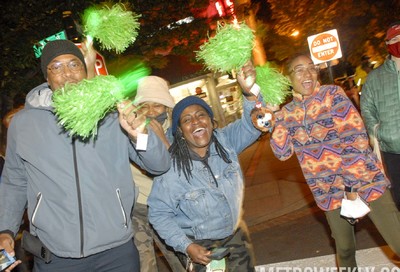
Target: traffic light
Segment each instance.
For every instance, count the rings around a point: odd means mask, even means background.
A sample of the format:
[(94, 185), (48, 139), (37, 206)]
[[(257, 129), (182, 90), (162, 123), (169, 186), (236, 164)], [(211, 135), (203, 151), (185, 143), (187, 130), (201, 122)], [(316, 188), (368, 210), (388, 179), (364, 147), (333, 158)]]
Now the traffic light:
[(74, 43), (78, 43), (81, 42), (82, 35), (81, 34), (80, 27), (73, 18), (72, 16), (72, 12), (70, 11), (63, 11), (63, 23), (64, 27), (67, 37), (67, 39), (73, 41)]

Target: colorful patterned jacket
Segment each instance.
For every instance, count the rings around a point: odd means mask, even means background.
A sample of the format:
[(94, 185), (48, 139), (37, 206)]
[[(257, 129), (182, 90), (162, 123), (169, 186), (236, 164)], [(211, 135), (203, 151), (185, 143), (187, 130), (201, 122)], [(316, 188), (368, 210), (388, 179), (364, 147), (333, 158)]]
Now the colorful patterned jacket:
[(325, 211), (333, 210), (339, 208), (344, 195), (345, 186), (356, 189), (361, 198), (369, 202), (379, 198), (390, 184), (383, 172), (382, 164), (373, 152), (369, 144), (368, 136), (362, 120), (357, 110), (340, 87), (332, 85), (320, 86), (319, 83), (314, 92), (311, 96), (304, 98), (295, 92), (293, 100), (276, 113), (276, 125), (271, 137), (271, 147), (276, 157), (281, 160), (286, 160), (296, 153), (305, 178), (318, 206)]

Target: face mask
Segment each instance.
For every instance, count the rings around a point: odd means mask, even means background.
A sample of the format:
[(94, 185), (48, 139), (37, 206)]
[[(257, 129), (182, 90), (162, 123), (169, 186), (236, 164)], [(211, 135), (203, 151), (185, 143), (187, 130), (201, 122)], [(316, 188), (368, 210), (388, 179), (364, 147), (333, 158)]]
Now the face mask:
[(392, 44), (388, 44), (387, 47), (389, 53), (393, 56), (397, 58), (400, 58), (400, 42), (399, 42)]
[(160, 123), (162, 125), (168, 117), (167, 112), (163, 112), (165, 113), (162, 113), (154, 118), (154, 119)]

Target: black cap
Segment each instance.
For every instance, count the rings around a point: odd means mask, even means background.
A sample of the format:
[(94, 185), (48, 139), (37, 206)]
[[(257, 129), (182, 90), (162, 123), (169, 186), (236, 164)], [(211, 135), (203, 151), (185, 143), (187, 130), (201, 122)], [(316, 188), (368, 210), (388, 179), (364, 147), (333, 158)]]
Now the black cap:
[(47, 43), (43, 49), (41, 57), (41, 69), (46, 80), (47, 78), (47, 67), (50, 62), (55, 58), (61, 55), (67, 54), (71, 54), (79, 58), (84, 65), (86, 72), (87, 70), (86, 65), (83, 54), (82, 53), (80, 49), (72, 42), (68, 40), (55, 40)]

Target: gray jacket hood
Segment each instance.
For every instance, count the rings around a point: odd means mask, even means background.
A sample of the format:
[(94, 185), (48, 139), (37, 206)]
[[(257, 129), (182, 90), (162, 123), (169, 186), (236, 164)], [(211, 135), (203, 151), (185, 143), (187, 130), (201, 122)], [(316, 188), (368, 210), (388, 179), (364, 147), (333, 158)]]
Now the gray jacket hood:
[(53, 111), (52, 102), (52, 98), (53, 92), (47, 82), (42, 84), (36, 87), (29, 92), (26, 97), (25, 106), (26, 109), (37, 108), (41, 109), (40, 108), (49, 110)]

